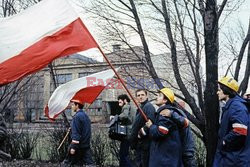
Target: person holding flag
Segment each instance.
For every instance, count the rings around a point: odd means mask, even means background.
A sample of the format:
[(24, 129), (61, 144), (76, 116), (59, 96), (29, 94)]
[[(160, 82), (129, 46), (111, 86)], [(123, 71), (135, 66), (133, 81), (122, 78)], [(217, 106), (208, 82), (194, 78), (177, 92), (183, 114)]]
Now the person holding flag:
[(173, 167), (180, 167), (184, 166), (182, 158), (182, 145), (180, 133), (178, 126), (169, 116), (163, 116), (161, 112), (168, 111), (169, 115), (174, 111), (167, 109), (172, 106), (175, 98), (174, 94), (172, 90), (168, 88), (163, 88), (159, 90), (155, 104), (159, 107), (156, 113), (155, 123), (150, 120), (150, 119), (146, 122), (146, 126), (144, 128), (145, 133), (148, 133), (152, 140), (150, 147), (150, 152), (149, 167), (166, 167), (164, 166)]
[(94, 165), (93, 158), (92, 160), (92, 155), (90, 146), (91, 136), (91, 122), (88, 116), (83, 110), (83, 102), (77, 99), (72, 99), (71, 102), (72, 102), (72, 106), (71, 107), (72, 111), (76, 112), (71, 123), (71, 143), (69, 147), (69, 151), (67, 156), (63, 163), (63, 165), (67, 166), (76, 165), (90, 165), (90, 166)]

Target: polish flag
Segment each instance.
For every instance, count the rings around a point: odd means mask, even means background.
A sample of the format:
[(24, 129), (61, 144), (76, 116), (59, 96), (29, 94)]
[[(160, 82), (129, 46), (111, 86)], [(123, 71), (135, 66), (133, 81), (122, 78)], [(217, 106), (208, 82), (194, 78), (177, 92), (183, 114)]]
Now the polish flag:
[(56, 88), (49, 100), (47, 105), (45, 108), (45, 114), (48, 118), (53, 119), (54, 119), (62, 112), (67, 108), (69, 104), (71, 99), (76, 99), (90, 104), (94, 101), (107, 85), (114, 84), (113, 82), (118, 80), (111, 79), (115, 76), (113, 69), (109, 69), (111, 70), (108, 70), (97, 73), (70, 81)]
[(79, 17), (74, 10), (66, 0), (44, 0), (18, 14), (11, 17), (0, 19), (0, 85), (3, 85), (19, 79), (27, 75), (35, 72), (49, 64), (53, 60), (60, 57), (65, 56), (81, 51), (89, 50), (99, 47)]

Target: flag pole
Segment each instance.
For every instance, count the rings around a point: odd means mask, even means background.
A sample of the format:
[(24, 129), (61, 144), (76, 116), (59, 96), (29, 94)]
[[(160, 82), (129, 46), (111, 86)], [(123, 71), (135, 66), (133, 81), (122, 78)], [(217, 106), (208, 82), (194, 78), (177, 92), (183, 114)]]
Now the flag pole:
[(137, 108), (138, 108), (140, 113), (143, 117), (145, 121), (148, 121), (148, 118), (147, 117), (138, 104), (134, 98), (131, 93), (126, 86), (124, 82), (113, 66), (106, 56), (102, 50), (99, 46), (100, 45), (96, 45), (98, 46), (98, 48), (106, 61), (114, 72), (117, 77), (120, 81), (127, 92), (135, 104)]
[[(53, 68), (52, 63), (49, 63), (48, 66), (50, 70), (50, 72), (52, 76), (54, 87), (56, 90), (57, 86), (56, 79), (55, 78), (55, 74)], [(62, 115), (64, 120), (64, 122), (66, 125), (66, 127), (70, 127), (70, 124), (64, 111), (63, 111)]]

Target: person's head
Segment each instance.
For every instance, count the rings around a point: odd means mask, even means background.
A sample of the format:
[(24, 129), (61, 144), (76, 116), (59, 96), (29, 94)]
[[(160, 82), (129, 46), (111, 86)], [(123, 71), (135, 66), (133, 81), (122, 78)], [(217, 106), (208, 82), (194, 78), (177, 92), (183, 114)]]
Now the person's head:
[(160, 89), (158, 92), (156, 100), (156, 103), (155, 103), (157, 106), (161, 106), (165, 104), (173, 104), (175, 96), (174, 95), (173, 91), (171, 89), (167, 88), (162, 88), (164, 89)]
[(130, 102), (130, 98), (125, 94), (121, 94), (123, 95), (119, 95), (117, 99), (118, 99), (119, 106), (122, 107), (126, 104)]
[(144, 89), (138, 89), (138, 91), (137, 89), (135, 93), (136, 95), (137, 100), (140, 104), (141, 103), (145, 102), (148, 98), (147, 91)]
[(244, 93), (244, 98), (247, 99), (249, 99), (250, 101), (250, 88), (248, 89), (247, 90), (245, 94)]
[(71, 109), (71, 110), (75, 112), (81, 109), (83, 109), (83, 102), (79, 101), (81, 100), (76, 99), (72, 99), (71, 102), (72, 102)]
[(239, 86), (236, 80), (235, 80), (231, 77), (225, 77), (221, 78), (218, 82), (218, 89), (217, 94), (220, 101), (226, 101), (231, 98), (234, 98), (237, 94), (237, 92), (239, 88)]

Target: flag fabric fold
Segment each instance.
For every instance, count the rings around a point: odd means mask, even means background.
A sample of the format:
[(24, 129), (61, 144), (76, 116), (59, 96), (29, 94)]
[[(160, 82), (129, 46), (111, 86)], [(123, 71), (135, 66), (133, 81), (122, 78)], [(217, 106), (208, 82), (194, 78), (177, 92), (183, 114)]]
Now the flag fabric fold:
[(81, 51), (86, 51), (93, 48), (98, 48), (98, 45), (74, 10), (66, 0), (43, 0), (37, 4), (23, 11), (16, 15), (6, 18), (0, 19), (0, 85), (2, 85), (15, 81), (44, 67), (56, 58), (69, 55)]
[(45, 108), (45, 114), (48, 118), (53, 119), (54, 119), (62, 112), (67, 108), (69, 104), (71, 99), (77, 99), (84, 102), (89, 103), (91, 104), (98, 96), (108, 84), (109, 84), (113, 81), (112, 79), (115, 75), (112, 69), (111, 69), (109, 70), (108, 70), (97, 73), (84, 77), (76, 79), (59, 86), (56, 89), (51, 96), (46, 107)]

